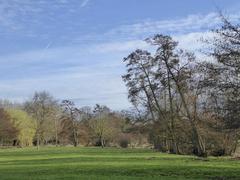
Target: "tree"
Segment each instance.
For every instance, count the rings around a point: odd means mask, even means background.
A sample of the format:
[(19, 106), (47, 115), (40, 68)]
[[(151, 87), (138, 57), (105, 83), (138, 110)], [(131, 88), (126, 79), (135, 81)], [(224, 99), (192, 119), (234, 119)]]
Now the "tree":
[(158, 118), (165, 118), (163, 111), (159, 103), (157, 95), (158, 85), (153, 77), (154, 75), (152, 71), (154, 67), (153, 64), (153, 59), (151, 55), (148, 51), (144, 51), (139, 49), (135, 51), (128, 56), (123, 60), (126, 64), (127, 70), (127, 74), (122, 76), (124, 81), (125, 83), (126, 81), (126, 85), (128, 88), (129, 96), (128, 96), (131, 102), (135, 105), (141, 104), (142, 105), (148, 108), (151, 113), (152, 121), (157, 120), (153, 111), (158, 112)]
[(27, 113), (21, 110), (15, 109), (9, 109), (5, 111), (9, 114), (9, 115), (11, 119), (11, 122), (14, 128), (16, 128), (18, 132), (16, 135), (15, 144), (20, 146), (22, 147), (27, 146), (31, 146), (33, 142), (33, 139), (35, 135), (36, 129), (36, 124), (35, 120), (30, 117)]
[(0, 125), (1, 123), (0, 130), (0, 136), (1, 144), (3, 145), (7, 144), (8, 145), (12, 144), (11, 145), (15, 144), (14, 143), (14, 139), (15, 141), (18, 134), (19, 130), (15, 127), (14, 126), (10, 116), (4, 109), (0, 108)]
[(106, 141), (112, 134), (113, 130), (111, 127), (110, 113), (110, 109), (108, 107), (99, 105), (100, 104), (96, 104), (93, 111), (93, 117), (90, 121), (90, 127), (95, 137), (96, 137), (102, 148), (105, 147), (106, 143)]
[(33, 98), (25, 103), (24, 108), (36, 121), (36, 140), (37, 148), (38, 150), (41, 143), (45, 143), (52, 138), (53, 135), (54, 123), (52, 120), (55, 115), (55, 109), (57, 102), (50, 94), (44, 91), (42, 92), (35, 92)]
[[(178, 93), (181, 100), (182, 106), (185, 112), (187, 118), (190, 123), (192, 130), (192, 134), (194, 149), (195, 153), (199, 156), (206, 156), (205, 148), (202, 141), (200, 134), (198, 131), (197, 122), (199, 120), (194, 111), (191, 111), (192, 107), (188, 105), (187, 100), (187, 96), (184, 94), (188, 93), (187, 85), (186, 83), (189, 78), (192, 78), (189, 76), (191, 73), (191, 68), (188, 68), (189, 63), (191, 63), (195, 59), (192, 53), (186, 53), (182, 50), (177, 50), (177, 42), (173, 40), (170, 36), (157, 35), (152, 38), (148, 39), (150, 43), (157, 46), (157, 49), (155, 57), (155, 61), (159, 64), (160, 68), (166, 68), (168, 75), (168, 79), (171, 78), (176, 88), (177, 93)], [(172, 98), (168, 98), (170, 99), (170, 108), (173, 112), (172, 102)], [(185, 64), (183, 60), (187, 61)]]
[(79, 123), (81, 119), (81, 114), (79, 109), (75, 107), (75, 103), (69, 100), (63, 100), (61, 105), (64, 109), (63, 120), (67, 125), (68, 123), (68, 128), (71, 132), (72, 140), (74, 146), (77, 147), (79, 143), (78, 137), (79, 133), (78, 131), (79, 127)]
[[(190, 94), (190, 87), (191, 75), (193, 72), (192, 62), (196, 59), (193, 54), (182, 50), (177, 47), (178, 43), (169, 36), (157, 35), (152, 38), (148, 38), (146, 41), (152, 45), (156, 46), (157, 48), (155, 55), (151, 55), (151, 53), (142, 50), (138, 50), (132, 53), (126, 58), (124, 58), (124, 62), (126, 62), (127, 74), (123, 76), (123, 80), (125, 81), (129, 91), (129, 96), (130, 100), (135, 106), (141, 103), (149, 112), (155, 125), (160, 127), (161, 131), (165, 131), (161, 139), (163, 142), (161, 146), (167, 146), (168, 151), (179, 153), (179, 149), (177, 141), (175, 123), (176, 119), (180, 120), (187, 119), (190, 124), (192, 134), (193, 152), (200, 156), (205, 156), (205, 148), (202, 141), (200, 133), (198, 131), (197, 121), (199, 121), (197, 114), (192, 105), (188, 103), (189, 99), (187, 94)], [(169, 140), (170, 142), (170, 148), (169, 145)]]
[[(154, 63), (154, 59), (150, 52), (142, 50), (137, 50), (133, 52), (123, 60), (126, 64), (127, 72), (126, 74), (122, 76), (125, 83), (128, 88), (128, 97), (130, 101), (139, 112), (146, 108), (147, 112), (145, 119), (151, 121), (157, 125), (161, 126), (165, 124), (164, 121), (167, 121), (165, 110), (163, 104), (160, 100), (161, 100), (161, 91), (164, 91), (161, 83), (162, 81), (156, 78), (155, 75), (156, 71), (156, 67)], [(160, 142), (159, 148), (163, 149), (164, 145)]]
[[(214, 37), (209, 40), (205, 40), (207, 47), (207, 54), (213, 58), (213, 62), (205, 62), (201, 64), (205, 72), (205, 77), (202, 82), (202, 86), (210, 92), (208, 95), (207, 107), (212, 110), (212, 111), (221, 123), (221, 127), (217, 131), (224, 133), (224, 138), (221, 144), (226, 144), (222, 151), (223, 151), (227, 154), (233, 153), (236, 149), (240, 135), (239, 131), (240, 125), (240, 60), (240, 25), (238, 24), (234, 25), (226, 18), (221, 14), (219, 15), (223, 22), (222, 27), (213, 30)], [(232, 141), (231, 145), (224, 143), (225, 139)]]

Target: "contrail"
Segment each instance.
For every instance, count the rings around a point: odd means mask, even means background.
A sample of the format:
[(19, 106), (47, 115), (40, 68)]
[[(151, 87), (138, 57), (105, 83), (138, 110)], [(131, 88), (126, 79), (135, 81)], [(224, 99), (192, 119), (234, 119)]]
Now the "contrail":
[(44, 48), (40, 57), (41, 58), (43, 58), (46, 50), (49, 49), (52, 44), (52, 41), (50, 41)]
[(44, 49), (45, 50), (47, 50), (52, 44), (52, 42), (49, 42)]
[(81, 6), (82, 8), (86, 6), (89, 2), (91, 0), (83, 0), (81, 4)]

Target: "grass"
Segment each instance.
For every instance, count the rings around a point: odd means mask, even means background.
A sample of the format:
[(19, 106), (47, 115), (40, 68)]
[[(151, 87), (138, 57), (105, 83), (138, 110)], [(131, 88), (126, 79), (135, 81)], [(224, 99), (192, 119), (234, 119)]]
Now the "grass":
[(191, 156), (184, 156), (164, 154), (144, 149), (120, 149), (108, 148), (104, 149), (98, 148), (50, 147), (43, 147), (38, 152), (35, 148), (13, 149), (0, 149), (0, 180), (23, 179), (25, 180), (30, 179), (85, 179), (95, 179), (99, 180), (104, 179), (118, 180), (147, 179), (226, 179), (240, 179), (240, 161), (235, 160), (226, 157), (222, 158), (215, 158), (211, 157), (206, 160), (201, 159)]

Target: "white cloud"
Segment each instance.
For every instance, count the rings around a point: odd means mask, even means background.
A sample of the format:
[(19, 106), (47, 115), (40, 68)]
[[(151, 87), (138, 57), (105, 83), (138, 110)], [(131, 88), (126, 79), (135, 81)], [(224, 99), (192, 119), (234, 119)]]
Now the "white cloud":
[(96, 57), (94, 55), (103, 54), (101, 55), (108, 54), (125, 54), (136, 49), (147, 49), (151, 46), (144, 41), (140, 40), (134, 40), (130, 41), (116, 41), (103, 43), (93, 44), (87, 46), (79, 45), (63, 47), (52, 47), (51, 42), (48, 43), (43, 49), (33, 50), (30, 51), (2, 56), (0, 56), (0, 59), (2, 67), (7, 68), (22, 66), (28, 66), (34, 64), (44, 64), (46, 63), (59, 64), (67, 62), (70, 63), (77, 63), (80, 59), (82, 63), (83, 62), (87, 62), (86, 58), (90, 58), (90, 56)]
[(214, 37), (214, 33), (210, 31), (207, 31), (203, 32), (193, 32), (184, 34), (174, 35), (173, 37), (177, 42), (178, 40), (180, 48), (186, 49), (192, 51), (199, 51), (202, 47), (203, 49), (203, 45), (207, 45), (201, 40), (207, 39), (209, 40)]
[[(57, 21), (62, 18), (60, 13), (57, 15), (53, 13), (60, 11), (63, 12), (65, 16), (69, 15), (74, 14), (80, 10), (81, 8), (86, 6), (91, 0), (79, 0), (79, 2), (75, 2), (70, 0), (36, 0), (38, 1), (32, 0), (0, 0), (0, 33), (6, 32), (21, 33), (21, 36), (35, 36), (39, 37), (40, 34), (34, 30), (34, 26), (38, 26), (38, 29), (45, 28), (49, 28), (50, 29), (55, 27)], [(46, 27), (46, 20), (49, 21)], [(29, 23), (32, 26), (29, 29)], [(44, 18), (47, 17), (47, 19)]]
[(93, 48), (93, 51), (96, 51), (98, 53), (110, 53), (123, 52), (127, 52), (132, 51), (136, 49), (144, 49), (149, 48), (149, 44), (142, 40), (133, 40), (131, 41), (114, 42), (104, 43), (95, 46), (95, 48)]
[[(147, 36), (152, 35), (157, 33), (174, 34), (182, 34), (192, 32), (196, 32), (209, 30), (215, 27), (221, 23), (218, 13), (213, 12), (206, 15), (197, 14), (191, 15), (188, 16), (184, 18), (174, 19), (156, 21), (152, 20), (148, 20), (138, 23), (126, 25), (123, 25), (112, 30), (107, 33), (107, 35), (116, 36), (128, 36), (136, 38), (137, 37)], [(228, 16), (227, 16), (230, 20), (234, 22), (238, 21), (240, 17), (240, 13), (235, 13)]]
[[(1, 98), (7, 98), (16, 101), (23, 101), (30, 97), (34, 91), (47, 90), (59, 99), (65, 99), (63, 98), (73, 99), (79, 106), (92, 105), (96, 103), (105, 104), (114, 109), (128, 108), (130, 105), (127, 99), (126, 89), (122, 80), (121, 76), (124, 72), (122, 61), (122, 57), (126, 55), (131, 48), (139, 47), (140, 41), (135, 42), (111, 43), (107, 43), (86, 47), (80, 46), (53, 48), (51, 46), (42, 50), (38, 50), (0, 57), (1, 65), (0, 70), (0, 74), (4, 74), (8, 73), (10, 75), (5, 79), (0, 75), (0, 90)], [(9, 77), (14, 75), (14, 77)]]
[(7, 98), (16, 101), (21, 101), (28, 99), (32, 94), (35, 91), (47, 90), (57, 98), (62, 99), (66, 98), (75, 100), (78, 105), (83, 106), (89, 105), (91, 106), (97, 103), (104, 104), (116, 109), (126, 108), (130, 106), (127, 100), (127, 97), (125, 87), (119, 74), (113, 74), (107, 70), (109, 72), (103, 72), (103, 68), (100, 66), (97, 67), (90, 67), (85, 69), (81, 68), (75, 69), (74, 71), (70, 72), (43, 77), (33, 78), (18, 79), (14, 80), (1, 81), (0, 88), (1, 98)]

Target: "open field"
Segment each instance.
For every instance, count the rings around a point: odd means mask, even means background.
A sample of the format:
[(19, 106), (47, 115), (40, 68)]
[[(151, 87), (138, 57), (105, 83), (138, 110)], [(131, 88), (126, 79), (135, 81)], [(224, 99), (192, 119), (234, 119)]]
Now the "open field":
[(240, 179), (240, 161), (231, 159), (226, 157), (222, 158), (215, 158), (211, 157), (206, 160), (204, 160), (191, 156), (182, 156), (158, 153), (151, 150), (137, 149), (117, 149), (109, 148), (103, 149), (99, 148), (95, 148), (51, 147), (43, 147), (38, 152), (35, 148), (17, 149), (4, 149), (0, 150), (0, 180), (9, 179), (83, 179), (135, 179)]

